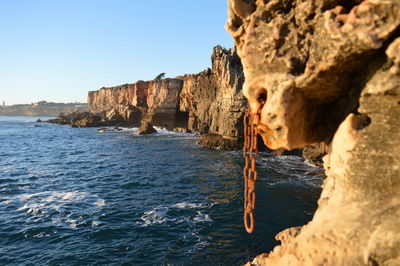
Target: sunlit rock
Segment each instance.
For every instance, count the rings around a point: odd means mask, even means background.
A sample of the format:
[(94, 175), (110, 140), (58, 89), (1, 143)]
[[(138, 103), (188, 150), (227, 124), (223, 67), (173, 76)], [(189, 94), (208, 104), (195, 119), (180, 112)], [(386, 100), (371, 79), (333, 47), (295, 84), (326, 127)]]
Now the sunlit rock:
[(319, 142), (329, 143), (328, 154), (323, 160), (327, 176), (316, 213), (311, 221), (295, 234), (280, 233), (279, 239), (283, 243), (267, 255), (260, 256), (253, 260), (253, 265), (400, 265), (400, 193), (400, 129), (400, 76), (399, 72), (400, 52), (400, 1), (345, 1), (323, 0), (318, 1), (252, 0), (229, 0), (229, 14), (227, 28), (233, 37), (243, 64), (245, 77), (244, 92), (254, 112), (261, 107), (261, 122), (258, 127), (266, 145), (273, 149), (283, 148), (292, 149)]

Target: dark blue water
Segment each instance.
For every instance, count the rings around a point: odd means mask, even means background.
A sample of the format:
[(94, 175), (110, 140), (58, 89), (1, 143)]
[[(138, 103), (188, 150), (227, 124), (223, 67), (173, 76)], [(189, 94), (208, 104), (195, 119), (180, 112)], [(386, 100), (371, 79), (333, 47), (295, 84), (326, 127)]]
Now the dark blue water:
[(14, 265), (188, 265), (240, 265), (260, 253), (271, 250), (277, 243), (274, 239), (275, 234), (285, 228), (303, 224), (310, 220), (315, 209), (323, 176), (322, 169), (307, 165), (300, 157), (286, 156), (278, 157), (262, 153), (259, 167), (261, 174), (257, 184), (256, 231), (253, 235), (246, 234), (242, 225), (242, 152), (211, 151), (198, 146), (194, 135), (172, 133), (164, 131), (150, 136), (135, 136), (132, 130), (100, 133), (92, 128), (71, 128), (64, 126), (40, 124), (44, 127), (34, 127), (36, 118), (0, 117), (0, 263)]

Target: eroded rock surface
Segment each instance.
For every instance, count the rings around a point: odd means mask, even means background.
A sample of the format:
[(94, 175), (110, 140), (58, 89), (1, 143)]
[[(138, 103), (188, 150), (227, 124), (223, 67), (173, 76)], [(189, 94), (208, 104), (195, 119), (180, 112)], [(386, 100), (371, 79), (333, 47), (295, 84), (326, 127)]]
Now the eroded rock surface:
[(144, 122), (139, 128), (137, 134), (140, 135), (146, 135), (155, 133), (158, 131), (148, 122)]
[(227, 28), (233, 37), (243, 64), (245, 76), (244, 92), (253, 111), (261, 108), (261, 122), (258, 127), (267, 146), (273, 149), (283, 148), (292, 149), (319, 142), (329, 143), (328, 154), (323, 160), (327, 175), (318, 208), (311, 222), (300, 229), (294, 234), (280, 233), (279, 238), (285, 240), (269, 254), (258, 257), (252, 262), (256, 265), (400, 265), (400, 193), (400, 95), (400, 1), (383, 0), (347, 1), (321, 0), (317, 1), (253, 0), (229, 0), (229, 16)]
[(302, 149), (302, 156), (310, 163), (318, 166), (323, 167), (323, 157), (327, 154), (328, 148), (328, 147), (325, 143), (321, 142), (322, 143), (318, 143), (306, 146)]
[(200, 143), (208, 148), (227, 149), (240, 149), (243, 139), (242, 121), (247, 104), (242, 93), (242, 87), (244, 80), (242, 67), (240, 59), (234, 50), (216, 46), (213, 50), (211, 58), (212, 68), (199, 73), (186, 75), (173, 79), (163, 79), (155, 81), (139, 81), (135, 83), (112, 87), (89, 92), (88, 99), (92, 112), (104, 117), (104, 122), (114, 122), (118, 125), (125, 123), (136, 127), (145, 122), (170, 129), (179, 128), (183, 131), (195, 131), (201, 134), (212, 134), (212, 138), (203, 137), (208, 140)]
[(98, 115), (91, 112), (86, 112), (74, 111), (76, 112), (65, 113), (61, 113), (57, 118), (48, 120), (44, 122), (46, 122), (56, 124), (65, 125), (69, 125), (72, 127), (97, 127), (105, 125), (103, 124), (101, 116)]
[(212, 63), (212, 68), (195, 75), (187, 75), (183, 77), (184, 83), (181, 95), (180, 110), (189, 113), (189, 118), (188, 125), (189, 129), (203, 134), (212, 133), (203, 137), (200, 143), (210, 148), (239, 149), (242, 147), (243, 129), (243, 116), (247, 108), (247, 104), (242, 93), (242, 88), (244, 80), (242, 66), (239, 58), (233, 49), (225, 49), (219, 46), (214, 47), (211, 59)]
[(142, 119), (157, 126), (163, 126), (168, 128), (172, 128), (179, 125), (177, 110), (179, 106), (179, 95), (182, 88), (182, 80), (178, 79), (165, 79), (154, 81), (141, 81), (131, 84), (127, 84), (115, 87), (103, 88), (97, 91), (90, 91), (88, 95), (88, 103), (93, 113), (106, 112), (106, 117), (110, 120), (120, 120), (125, 121), (127, 125), (137, 126), (141, 124)]

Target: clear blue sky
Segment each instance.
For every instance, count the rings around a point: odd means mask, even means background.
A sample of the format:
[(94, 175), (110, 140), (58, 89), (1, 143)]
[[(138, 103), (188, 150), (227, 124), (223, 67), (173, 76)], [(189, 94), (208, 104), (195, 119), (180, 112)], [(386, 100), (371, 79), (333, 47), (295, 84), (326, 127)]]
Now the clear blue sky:
[(227, 47), (233, 47), (233, 40), (223, 28), (227, 18), (227, 0), (69, 0), (0, 0), (0, 102), (4, 101), (8, 104), (29, 103), (43, 100), (61, 102), (86, 101), (87, 92), (102, 87), (134, 82), (138, 80), (149, 80), (164, 71), (167, 77), (199, 72), (210, 66), (210, 58), (212, 47), (218, 44)]

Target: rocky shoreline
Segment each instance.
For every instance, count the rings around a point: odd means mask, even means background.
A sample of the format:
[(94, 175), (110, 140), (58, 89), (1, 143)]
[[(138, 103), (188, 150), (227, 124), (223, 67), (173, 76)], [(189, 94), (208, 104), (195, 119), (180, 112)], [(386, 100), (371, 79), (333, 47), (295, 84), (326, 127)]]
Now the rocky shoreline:
[[(180, 77), (149, 81), (139, 81), (135, 83), (105, 88), (88, 92), (88, 104), (91, 110), (83, 112), (78, 111), (60, 114), (57, 118), (51, 119), (46, 122), (74, 127), (147, 127), (147, 125), (165, 128), (172, 131), (183, 132), (197, 132), (199, 136), (199, 144), (204, 147), (212, 149), (233, 150), (240, 150), (243, 146), (243, 118), (247, 108), (247, 101), (242, 93), (244, 78), (242, 65), (239, 57), (234, 49), (226, 49), (220, 46), (213, 47), (211, 59), (212, 67), (197, 74), (188, 74)], [(300, 150), (288, 151), (280, 150), (276, 154), (288, 154), (303, 155), (312, 164), (322, 166), (322, 156), (327, 152), (323, 150), (317, 150), (313, 145)], [(265, 146), (261, 145), (260, 149), (265, 150)], [(155, 132), (150, 130), (144, 132)]]
[(226, 49), (219, 46), (213, 48), (211, 59), (212, 67), (197, 74), (189, 74), (175, 78), (171, 78), (149, 81), (139, 81), (135, 83), (100, 89), (100, 90), (88, 92), (88, 103), (91, 111), (85, 112), (74, 112), (60, 115), (56, 118), (46, 121), (50, 123), (69, 125), (73, 127), (95, 127), (116, 126), (137, 127), (146, 124), (165, 128), (172, 131), (189, 132), (199, 132), (201, 145), (213, 149), (237, 150), (241, 149), (243, 141), (243, 117), (247, 107), (247, 102), (242, 93), (242, 88), (244, 81), (243, 71), (240, 59), (234, 49)]
[(61, 113), (67, 113), (75, 111), (83, 112), (89, 110), (89, 106), (85, 103), (59, 103), (43, 101), (38, 102), (29, 104), (20, 104), (4, 106), (0, 106), (0, 116), (25, 116), (48, 117), (53, 117)]

